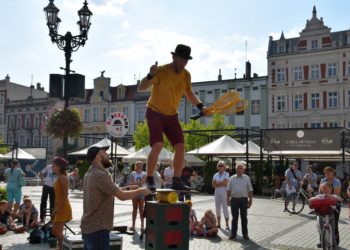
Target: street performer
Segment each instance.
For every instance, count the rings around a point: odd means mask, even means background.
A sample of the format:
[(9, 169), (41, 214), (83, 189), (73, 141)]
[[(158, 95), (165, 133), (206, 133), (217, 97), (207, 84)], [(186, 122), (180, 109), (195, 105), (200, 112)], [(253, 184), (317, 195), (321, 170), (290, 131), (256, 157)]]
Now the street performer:
[(155, 184), (153, 178), (153, 173), (157, 163), (159, 155), (163, 146), (163, 132), (169, 140), (174, 149), (175, 153), (173, 162), (174, 166), (174, 175), (171, 188), (177, 190), (188, 190), (191, 188), (181, 183), (180, 177), (184, 162), (184, 152), (185, 154), (184, 138), (181, 126), (178, 119), (178, 108), (184, 94), (188, 101), (198, 108), (201, 113), (206, 114), (207, 109), (195, 94), (192, 89), (191, 84), (191, 75), (185, 68), (189, 60), (192, 59), (190, 47), (180, 43), (172, 53), (173, 62), (159, 67), (157, 62), (150, 68), (150, 72), (141, 82), (139, 86), (139, 90), (146, 90), (152, 86), (151, 95), (147, 103), (146, 118), (150, 135), (150, 144), (152, 148), (147, 161), (147, 176), (146, 183), (148, 188), (153, 191), (155, 190)]

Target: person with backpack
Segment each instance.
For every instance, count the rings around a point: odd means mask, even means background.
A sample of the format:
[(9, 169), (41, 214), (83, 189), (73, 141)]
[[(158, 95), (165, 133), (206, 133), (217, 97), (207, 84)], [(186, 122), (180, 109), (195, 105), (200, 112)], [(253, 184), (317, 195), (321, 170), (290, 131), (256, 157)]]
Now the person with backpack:
[[(8, 197), (8, 210), (11, 215), (17, 213), (21, 200), (22, 193), (23, 179), (24, 173), (20, 167), (18, 159), (14, 159), (11, 164), (11, 167), (6, 169), (4, 174), (7, 184), (6, 189)], [(12, 210), (13, 206), (13, 202), (15, 202), (14, 209)]]
[(294, 163), (290, 165), (289, 169), (286, 170), (285, 175), (287, 184), (286, 188), (287, 198), (287, 202), (285, 203), (285, 207), (284, 212), (288, 211), (287, 210), (287, 206), (288, 206), (291, 195), (291, 194), (295, 193), (299, 190), (300, 186), (300, 182), (302, 181), (302, 175), (300, 171), (298, 169), (298, 164), (299, 163), (295, 162)]

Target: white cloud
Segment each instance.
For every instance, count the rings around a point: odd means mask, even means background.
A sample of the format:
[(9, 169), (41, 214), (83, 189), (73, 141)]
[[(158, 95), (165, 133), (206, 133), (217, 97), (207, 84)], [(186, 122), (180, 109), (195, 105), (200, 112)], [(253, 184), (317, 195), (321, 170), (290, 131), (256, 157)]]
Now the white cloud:
[[(267, 38), (260, 40), (251, 37), (241, 36), (237, 34), (209, 40), (190, 36), (178, 33), (155, 29), (147, 29), (137, 33), (136, 41), (126, 44), (121, 45), (109, 52), (109, 56), (118, 60), (127, 62), (127, 64), (144, 65), (146, 71), (149, 65), (157, 60), (161, 64), (170, 62), (171, 58), (170, 52), (174, 50), (176, 44), (183, 43), (191, 46), (194, 60), (189, 62), (188, 67), (192, 75), (194, 81), (216, 79), (219, 68), (222, 69), (223, 78), (228, 79), (234, 77), (235, 68), (237, 68), (237, 77), (242, 77), (244, 71), (246, 55), (245, 48), (245, 41), (248, 41), (248, 47), (247, 60), (251, 60), (253, 72), (257, 72), (260, 75), (266, 74), (266, 48), (268, 40)], [(255, 49), (249, 50), (249, 44)]]
[[(98, 2), (89, 1), (88, 4), (89, 9), (92, 11), (93, 15), (108, 15), (110, 16), (123, 15), (123, 9), (122, 5), (123, 5), (129, 0), (104, 0), (102, 1), (96, 1)], [(82, 1), (80, 0), (63, 0), (63, 5), (64, 9), (68, 9), (72, 11), (76, 11), (80, 9), (82, 6)]]
[(130, 25), (128, 21), (126, 20), (124, 21), (123, 21), (121, 25), (123, 29), (129, 29), (130, 27)]
[[(286, 39), (291, 38), (299, 37), (299, 33), (306, 27), (302, 26), (304, 27), (299, 26), (295, 26), (291, 29), (286, 31), (283, 31)], [(282, 30), (281, 32), (273, 32), (269, 33), (269, 36), (272, 36), (274, 40), (276, 40), (280, 38)]]

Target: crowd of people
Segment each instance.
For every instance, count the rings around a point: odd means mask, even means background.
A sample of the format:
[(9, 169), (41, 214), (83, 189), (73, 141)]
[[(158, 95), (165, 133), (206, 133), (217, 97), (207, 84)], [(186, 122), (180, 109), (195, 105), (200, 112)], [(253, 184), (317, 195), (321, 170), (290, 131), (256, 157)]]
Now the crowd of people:
[[(335, 176), (335, 169), (328, 166), (323, 169), (324, 177), (320, 181), (318, 186), (318, 179), (317, 175), (313, 171), (313, 167), (310, 163), (306, 168), (306, 174), (302, 176), (301, 172), (298, 168), (298, 163), (294, 162), (285, 172), (286, 184), (286, 194), (287, 194), (285, 206), (285, 212), (290, 201), (291, 202), (292, 195), (297, 193), (299, 189), (303, 189), (307, 191), (309, 198), (309, 202), (317, 200), (332, 199), (335, 203), (335, 209), (330, 209), (330, 217), (332, 228), (334, 243), (334, 245), (339, 245), (340, 240), (338, 224), (339, 224), (339, 218), (341, 210), (341, 202), (343, 199), (341, 196), (342, 188), (342, 184), (340, 180)], [(318, 226), (320, 237), (320, 242), (317, 246), (321, 247), (321, 233), (323, 225), (322, 215), (318, 214)], [(347, 196), (350, 197), (350, 187), (348, 184), (347, 189)], [(349, 206), (349, 220), (350, 218), (350, 204)], [(310, 214), (316, 213), (313, 209)]]

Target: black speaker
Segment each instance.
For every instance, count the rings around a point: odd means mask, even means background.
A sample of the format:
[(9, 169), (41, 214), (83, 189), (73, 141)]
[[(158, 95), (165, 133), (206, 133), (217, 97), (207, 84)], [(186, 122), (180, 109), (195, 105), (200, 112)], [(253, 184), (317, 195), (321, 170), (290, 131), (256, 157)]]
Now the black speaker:
[(85, 76), (80, 74), (70, 74), (69, 77), (69, 97), (78, 98), (85, 98)]
[(62, 98), (63, 96), (63, 76), (59, 74), (50, 74), (49, 85), (49, 96), (53, 98)]

